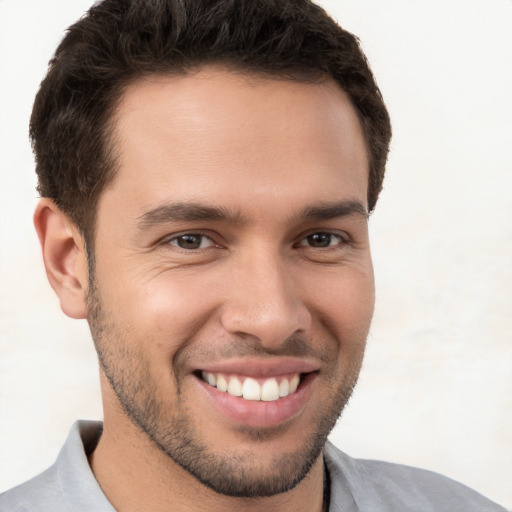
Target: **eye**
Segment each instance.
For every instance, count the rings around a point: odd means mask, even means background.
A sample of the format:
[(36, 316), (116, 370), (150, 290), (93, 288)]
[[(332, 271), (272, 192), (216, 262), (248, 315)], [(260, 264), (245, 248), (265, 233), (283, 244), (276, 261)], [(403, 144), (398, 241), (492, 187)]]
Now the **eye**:
[(301, 246), (305, 246), (315, 248), (325, 248), (338, 246), (343, 245), (346, 241), (339, 235), (333, 233), (327, 232), (316, 232), (305, 237), (299, 244)]
[(212, 239), (202, 234), (188, 233), (176, 236), (168, 240), (168, 243), (177, 247), (181, 249), (190, 250), (196, 250), (214, 246), (215, 244)]

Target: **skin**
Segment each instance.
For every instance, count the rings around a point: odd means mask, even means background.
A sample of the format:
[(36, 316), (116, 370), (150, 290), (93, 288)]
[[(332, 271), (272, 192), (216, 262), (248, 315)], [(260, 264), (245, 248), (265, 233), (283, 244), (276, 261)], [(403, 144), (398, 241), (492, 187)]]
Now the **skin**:
[[(149, 77), (127, 87), (114, 119), (119, 174), (99, 198), (94, 251), (97, 260), (90, 290), (85, 247), (78, 231), (50, 200), (42, 200), (34, 214), (48, 274), (66, 315), (88, 319), (101, 363), (101, 379), (104, 407), (104, 432), (89, 462), (100, 485), (117, 511), (210, 510), (322, 510), (323, 462), (319, 452), (357, 380), (373, 311), (374, 287), (366, 216), (368, 163), (362, 131), (355, 111), (345, 94), (330, 80), (312, 84), (242, 75), (216, 66), (181, 77)], [(212, 400), (198, 374), (199, 370), (227, 362), (262, 373), (268, 365), (306, 364), (313, 368), (299, 408), (281, 421), (267, 423), (259, 408), (260, 425), (246, 424), (226, 416)], [(221, 215), (190, 219), (190, 205), (221, 209)], [(201, 462), (193, 464), (193, 453), (198, 453)]]

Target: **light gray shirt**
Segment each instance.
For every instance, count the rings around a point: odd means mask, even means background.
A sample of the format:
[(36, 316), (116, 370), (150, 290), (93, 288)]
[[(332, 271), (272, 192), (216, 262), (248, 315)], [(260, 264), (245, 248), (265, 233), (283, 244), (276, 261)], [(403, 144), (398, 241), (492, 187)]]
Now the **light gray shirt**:
[[(328, 443), (323, 453), (330, 482), (330, 512), (506, 512), (505, 509), (465, 486), (432, 472), (400, 465), (383, 462), (353, 459)], [(98, 422), (78, 421), (73, 426), (56, 462), (47, 470), (31, 480), (0, 495), (0, 512), (116, 512), (104, 495), (89, 466), (87, 456), (94, 449), (101, 434), (102, 425)]]

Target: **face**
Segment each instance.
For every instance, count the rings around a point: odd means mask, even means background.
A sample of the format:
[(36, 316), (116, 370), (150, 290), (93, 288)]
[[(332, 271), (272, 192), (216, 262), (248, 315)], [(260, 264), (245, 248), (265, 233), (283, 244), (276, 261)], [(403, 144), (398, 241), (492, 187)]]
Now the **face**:
[(95, 245), (96, 266), (88, 300), (90, 325), (107, 383), (103, 391), (113, 397), (105, 402), (105, 429), (115, 430), (119, 414), (140, 430), (153, 446), (216, 492), (234, 496), (264, 496), (283, 492), (298, 484), (318, 458), (328, 435), (357, 381), (373, 309), (374, 289), (367, 226), (367, 159), (362, 132), (355, 112), (345, 94), (332, 82), (308, 84), (236, 74), (220, 68), (207, 68), (184, 77), (151, 77), (127, 87), (114, 120), (119, 170), (116, 179), (102, 194), (98, 206)]

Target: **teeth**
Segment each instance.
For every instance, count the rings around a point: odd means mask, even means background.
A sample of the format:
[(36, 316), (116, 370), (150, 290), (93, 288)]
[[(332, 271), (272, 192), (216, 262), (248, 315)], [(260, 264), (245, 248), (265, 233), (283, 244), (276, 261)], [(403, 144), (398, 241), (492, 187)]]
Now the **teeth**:
[(246, 378), (243, 385), (243, 398), (246, 400), (252, 400), (259, 401), (261, 397), (261, 389), (259, 383), (255, 380), (251, 378)]
[(275, 378), (271, 378), (264, 380), (261, 384), (255, 378), (247, 377), (243, 382), (236, 376), (227, 377), (221, 374), (215, 374), (208, 372), (202, 372), (202, 376), (203, 380), (220, 391), (225, 392), (233, 396), (242, 397), (246, 400), (257, 401), (274, 401), (280, 398), (288, 396), (296, 391), (300, 380), (299, 374), (295, 374), (291, 379), (286, 378), (282, 378), (280, 382)]
[(265, 381), (261, 387), (261, 401), (276, 401), (279, 397), (279, 387), (276, 379), (272, 378)]
[(291, 380), (289, 386), (289, 394), (291, 394), (295, 392), (298, 386), (299, 382), (299, 376), (297, 373)]
[(207, 373), (206, 375), (206, 379), (205, 380), (212, 386), (216, 386), (216, 380), (215, 376), (211, 373)]
[(288, 396), (289, 392), (289, 382), (287, 379), (283, 379), (280, 384), (279, 387), (279, 395), (280, 397), (284, 397)]
[(242, 385), (238, 378), (234, 377), (233, 377), (229, 380), (229, 384), (227, 390), (227, 391), (230, 395), (237, 396), (242, 396), (243, 392), (243, 390)]
[(228, 384), (224, 376), (220, 375), (217, 378), (217, 389), (224, 392), (227, 391), (228, 385)]

